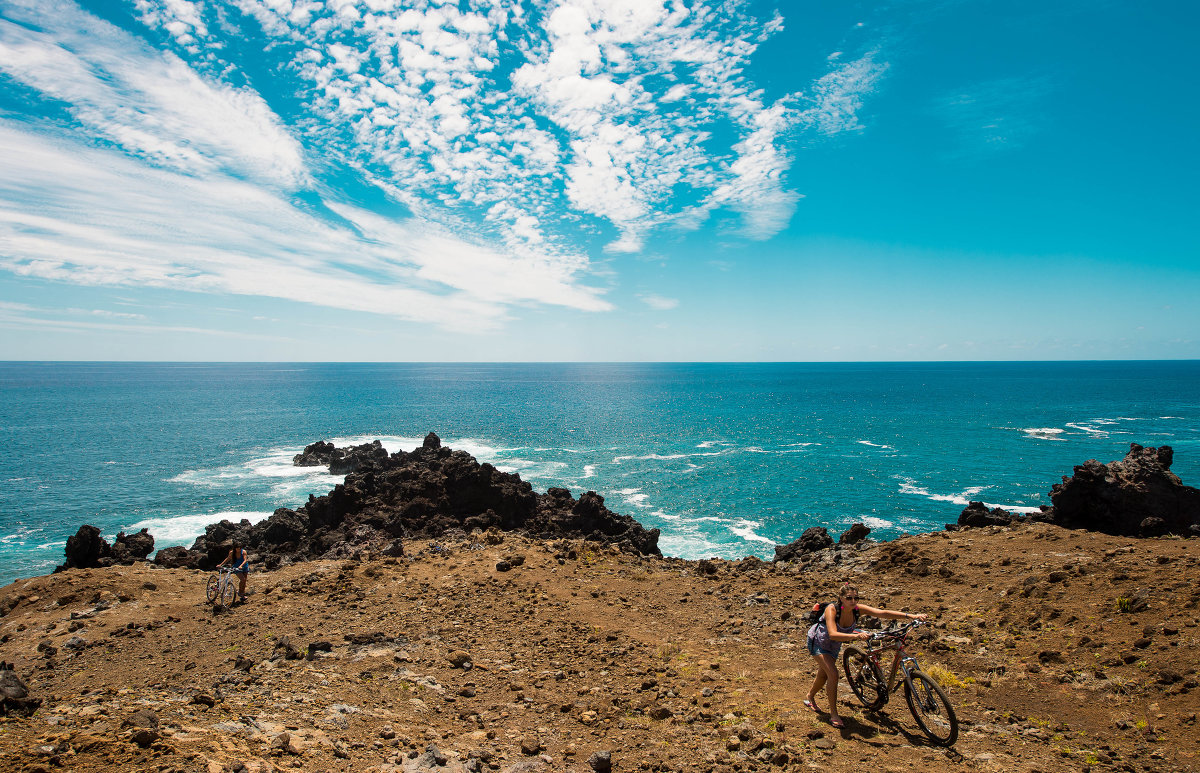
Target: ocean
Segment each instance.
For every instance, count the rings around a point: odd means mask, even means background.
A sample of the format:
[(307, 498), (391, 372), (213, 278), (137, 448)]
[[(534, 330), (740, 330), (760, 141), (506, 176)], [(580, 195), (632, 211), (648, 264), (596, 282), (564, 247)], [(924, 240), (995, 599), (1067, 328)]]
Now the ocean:
[(1174, 471), (1187, 483), (1200, 486), (1200, 361), (1148, 362), (809, 364), (382, 364), (0, 363), (0, 583), (51, 571), (62, 560), (65, 541), (82, 523), (97, 525), (110, 540), (120, 530), (150, 529), (158, 548), (192, 542), (206, 524), (225, 518), (259, 520), (279, 507), (295, 508), (341, 481), (323, 470), (292, 467), (291, 457), (316, 439), (346, 445), (380, 439), (390, 451), (417, 447), (427, 432), (531, 483), (538, 492), (554, 486), (603, 494), (609, 507), (660, 530), (663, 553), (687, 558), (772, 556), (774, 544), (790, 542), (812, 525), (826, 526), (834, 536), (859, 521), (878, 539), (943, 528), (971, 499), (1026, 512), (1048, 503), (1049, 487), (1089, 457), (1108, 462), (1123, 457), (1131, 442), (1175, 447)]

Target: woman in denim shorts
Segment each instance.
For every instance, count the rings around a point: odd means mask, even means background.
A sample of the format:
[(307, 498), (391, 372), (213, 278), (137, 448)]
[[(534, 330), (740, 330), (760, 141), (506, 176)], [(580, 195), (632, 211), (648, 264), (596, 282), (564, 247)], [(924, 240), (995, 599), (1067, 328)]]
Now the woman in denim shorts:
[(926, 615), (874, 608), (858, 603), (859, 594), (856, 588), (847, 584), (841, 588), (837, 602), (826, 605), (820, 620), (809, 628), (807, 639), (808, 648), (818, 665), (818, 672), (803, 705), (817, 712), (816, 696), (824, 686), (829, 703), (830, 724), (841, 729), (845, 725), (837, 711), (838, 673), (836, 660), (843, 642), (868, 639), (870, 634), (855, 628), (860, 614), (866, 614), (882, 619), (926, 619)]

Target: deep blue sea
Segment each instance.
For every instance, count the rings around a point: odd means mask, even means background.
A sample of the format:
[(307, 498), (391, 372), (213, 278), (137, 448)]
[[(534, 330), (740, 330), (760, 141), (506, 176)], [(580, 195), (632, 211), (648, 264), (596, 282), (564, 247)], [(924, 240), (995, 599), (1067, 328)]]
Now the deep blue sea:
[(291, 466), (291, 457), (316, 439), (352, 445), (380, 438), (389, 450), (412, 449), (432, 429), (448, 444), (520, 475), (540, 491), (553, 486), (601, 492), (609, 506), (661, 531), (664, 554), (688, 557), (766, 555), (810, 526), (823, 525), (835, 534), (860, 520), (880, 538), (943, 528), (972, 499), (1021, 510), (1048, 503), (1049, 487), (1085, 459), (1118, 460), (1132, 442), (1175, 447), (1175, 471), (1187, 483), (1200, 486), (1200, 361), (1152, 362), (909, 364), (234, 364), (0, 363), (0, 583), (49, 571), (63, 559), (64, 540), (83, 523), (97, 524), (110, 539), (119, 531), (149, 527), (158, 547), (189, 543), (209, 523), (225, 518), (259, 520), (280, 506), (296, 507), (340, 481), (327, 473)]

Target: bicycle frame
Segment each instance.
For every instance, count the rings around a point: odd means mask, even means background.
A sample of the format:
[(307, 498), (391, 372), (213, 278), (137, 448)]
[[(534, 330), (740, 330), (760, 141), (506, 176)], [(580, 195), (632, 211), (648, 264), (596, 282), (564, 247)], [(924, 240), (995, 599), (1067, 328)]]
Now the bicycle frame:
[[(912, 629), (897, 637), (892, 637), (878, 644), (869, 644), (864, 649), (866, 656), (883, 672), (881, 662), (883, 653), (891, 652), (895, 654), (886, 682), (886, 696), (899, 689), (901, 685), (910, 680), (912, 672), (920, 669), (919, 663), (906, 649), (907, 637)], [(896, 679), (902, 673), (903, 679)]]
[(234, 579), (236, 573), (232, 567), (222, 566), (217, 568), (217, 581), (214, 594), (213, 592), (209, 599), (211, 603), (221, 603), (227, 594), (228, 590), (233, 587)]

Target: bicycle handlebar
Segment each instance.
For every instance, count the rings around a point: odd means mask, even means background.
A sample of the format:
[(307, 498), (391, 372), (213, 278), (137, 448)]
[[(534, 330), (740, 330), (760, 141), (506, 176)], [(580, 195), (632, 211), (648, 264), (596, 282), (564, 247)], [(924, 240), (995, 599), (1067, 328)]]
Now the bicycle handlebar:
[(902, 639), (918, 627), (925, 624), (925, 621), (919, 620), (913, 620), (908, 623), (899, 627), (871, 633), (871, 641), (877, 641), (883, 639)]

